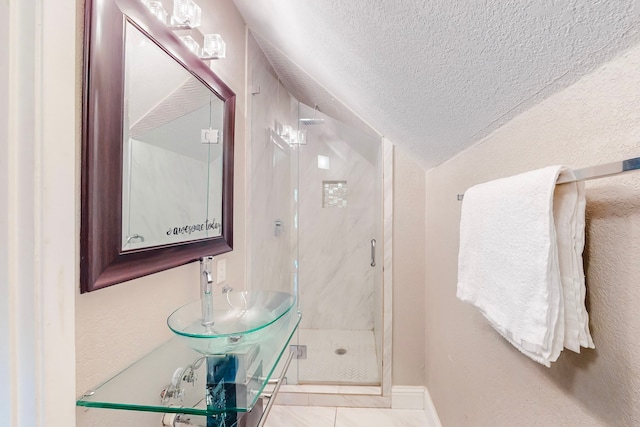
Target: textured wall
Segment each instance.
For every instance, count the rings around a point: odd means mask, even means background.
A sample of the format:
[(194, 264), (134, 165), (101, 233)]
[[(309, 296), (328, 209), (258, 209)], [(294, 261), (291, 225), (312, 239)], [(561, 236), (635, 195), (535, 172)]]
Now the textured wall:
[(424, 360), (425, 344), (424, 329), (425, 315), (424, 311), (425, 253), (425, 222), (424, 218), (425, 206), (425, 189), (424, 170), (403, 149), (398, 148), (394, 149), (394, 174), (393, 193), (394, 197), (393, 226), (394, 239), (393, 260), (393, 381), (393, 385), (424, 385)]
[(0, 5), (0, 94), (0, 227), (0, 371), (2, 424), (7, 426), (60, 425), (74, 425), (75, 396), (72, 378), (75, 372), (74, 345), (74, 304), (76, 280), (75, 177), (75, 54), (75, 0), (7, 0)]
[(553, 164), (565, 164), (576, 168), (640, 156), (640, 49), (639, 45), (512, 120), (470, 149), (427, 173), (426, 206), (426, 381), (443, 424), (447, 426), (478, 425), (522, 426), (531, 425), (640, 425), (640, 314), (639, 257), (640, 251), (640, 174), (602, 179), (587, 183), (587, 242), (584, 256), (588, 290), (587, 305), (590, 315), (590, 324), (596, 348), (578, 355), (566, 350), (549, 370), (523, 356), (492, 329), (477, 310), (455, 299), (460, 210), (456, 194), (477, 183)]
[[(171, 334), (166, 325), (166, 317), (176, 308), (199, 297), (199, 267), (196, 262), (184, 266), (76, 297), (76, 389), (78, 394), (108, 378), (169, 338)], [(237, 289), (245, 287), (245, 166), (245, 27), (242, 19), (230, 0), (216, 0), (202, 5), (204, 14), (208, 15), (206, 27), (202, 31), (221, 33), (227, 44), (227, 59), (219, 61), (212, 61), (212, 68), (231, 88), (236, 94), (234, 209), (234, 251), (219, 258), (227, 258), (227, 278), (230, 285)], [(78, 409), (78, 426), (92, 425), (117, 426), (134, 425), (155, 425), (161, 419), (155, 414), (137, 414), (133, 417), (125, 411), (111, 411)], [(77, 73), (81, 70), (82, 49), (78, 53)], [(82, 28), (82, 15), (78, 14), (78, 28)], [(77, 34), (80, 41), (83, 35)], [(221, 291), (217, 286), (215, 292)]]

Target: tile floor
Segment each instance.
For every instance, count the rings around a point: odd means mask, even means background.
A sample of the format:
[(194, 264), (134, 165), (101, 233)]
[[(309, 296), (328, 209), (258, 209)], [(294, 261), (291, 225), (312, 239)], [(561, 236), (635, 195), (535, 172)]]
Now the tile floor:
[(430, 427), (425, 412), (420, 410), (365, 408), (346, 408), (274, 405), (267, 421), (265, 427)]

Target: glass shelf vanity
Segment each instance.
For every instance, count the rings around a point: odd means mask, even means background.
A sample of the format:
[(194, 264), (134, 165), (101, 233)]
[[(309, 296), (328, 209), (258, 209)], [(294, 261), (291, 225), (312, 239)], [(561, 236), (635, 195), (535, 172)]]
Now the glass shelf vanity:
[[(302, 315), (292, 305), (271, 323), (249, 332), (263, 334), (262, 338), (253, 337), (245, 343), (235, 335), (227, 338), (232, 341), (237, 341), (237, 345), (232, 345), (221, 354), (204, 354), (196, 350), (190, 341), (179, 335), (173, 338), (116, 375), (78, 398), (77, 405), (83, 407), (155, 412), (164, 414), (163, 425), (200, 425), (208, 427), (235, 426), (262, 426), (280, 384), (271, 378), (277, 366), (283, 366), (281, 377), (285, 373), (292, 356), (287, 350), (291, 339), (299, 324)], [(277, 384), (270, 394), (264, 395), (266, 384)], [(266, 408), (263, 412), (261, 400), (265, 397), (270, 398)], [(202, 421), (193, 421), (199, 417)]]

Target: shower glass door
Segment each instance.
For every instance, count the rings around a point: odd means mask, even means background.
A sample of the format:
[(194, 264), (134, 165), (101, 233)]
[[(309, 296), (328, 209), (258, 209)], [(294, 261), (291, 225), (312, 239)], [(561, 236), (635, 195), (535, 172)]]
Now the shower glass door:
[(382, 153), (380, 137), (366, 134), (297, 101), (284, 86), (251, 35), (249, 41), (252, 93), (250, 98), (251, 136), (247, 153), (248, 163), (247, 234), (248, 238), (247, 287), (254, 290), (284, 291), (296, 295), (303, 321), (291, 344), (304, 346), (307, 356), (294, 360), (286, 375), (288, 384), (380, 385), (383, 335), (382, 320), (382, 269), (383, 261), (382, 226)]
[(303, 104), (299, 104), (298, 130), (306, 131), (305, 143), (299, 145), (298, 222), (298, 256), (299, 268), (298, 285), (299, 305), (303, 315), (298, 336), (298, 345), (306, 347), (306, 358), (297, 359), (297, 381), (301, 384), (380, 385), (382, 334), (382, 190), (382, 158), (381, 141), (379, 137), (368, 135)]
[(251, 97), (251, 135), (248, 153), (249, 160), (248, 217), (247, 226), (248, 240), (247, 287), (253, 290), (281, 291), (296, 295), (297, 270), (296, 265), (298, 236), (296, 224), (297, 207), (296, 200), (298, 178), (297, 169), (298, 147), (286, 139), (282, 134), (283, 126), (295, 126), (297, 121), (298, 102), (291, 96), (278, 79), (269, 63), (256, 46), (254, 38), (250, 37), (249, 42), (250, 50), (256, 51), (251, 72), (253, 87), (259, 88)]

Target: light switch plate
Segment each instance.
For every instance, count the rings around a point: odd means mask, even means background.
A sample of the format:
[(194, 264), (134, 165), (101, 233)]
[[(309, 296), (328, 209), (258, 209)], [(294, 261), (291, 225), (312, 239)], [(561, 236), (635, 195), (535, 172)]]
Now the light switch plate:
[(226, 279), (226, 259), (219, 259), (217, 262), (216, 283), (219, 284), (225, 281)]
[(219, 131), (216, 129), (202, 129), (201, 132), (201, 143), (206, 144), (217, 144), (219, 141)]

